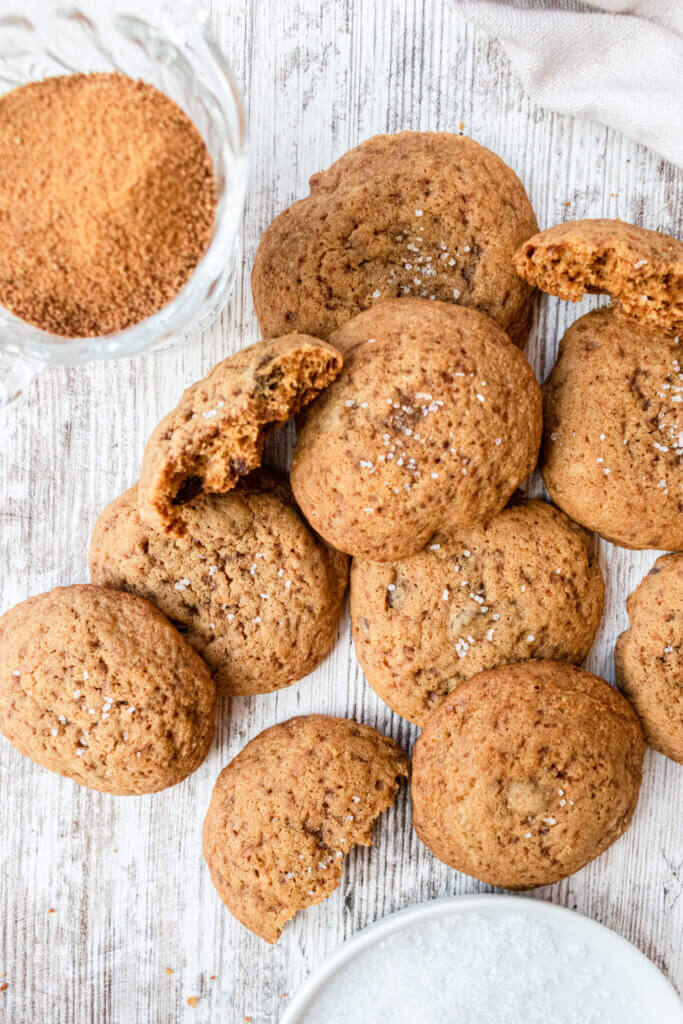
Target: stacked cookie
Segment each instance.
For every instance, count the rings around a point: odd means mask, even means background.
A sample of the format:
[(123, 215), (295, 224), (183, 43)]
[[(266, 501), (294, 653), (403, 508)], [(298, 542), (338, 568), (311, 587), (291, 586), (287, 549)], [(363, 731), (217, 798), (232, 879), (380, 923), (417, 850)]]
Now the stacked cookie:
[[(263, 340), (223, 361), (189, 389), (149, 438), (138, 483), (101, 512), (89, 547), (92, 586), (64, 588), (23, 603), (0, 618), (0, 729), (24, 754), (80, 783), (114, 793), (150, 793), (180, 781), (201, 764), (212, 741), (215, 693), (257, 695), (289, 685), (313, 671), (333, 647), (349, 575), (353, 640), (369, 683), (394, 711), (422, 728), (413, 761), (413, 824), (419, 836), (445, 863), (495, 885), (522, 888), (556, 882), (600, 854), (628, 828), (638, 799), (644, 747), (640, 715), (649, 743), (681, 761), (681, 615), (666, 600), (683, 587), (680, 555), (664, 558), (629, 602), (632, 623), (617, 645), (617, 678), (637, 709), (605, 682), (581, 669), (603, 615), (604, 586), (591, 529), (628, 546), (682, 547), (678, 341), (668, 332), (683, 320), (681, 243), (612, 222), (565, 226), (541, 234), (522, 184), (498, 157), (469, 139), (444, 133), (402, 133), (372, 138), (311, 179), (311, 194), (278, 216), (262, 237), (251, 278)], [(373, 822), (395, 799), (409, 761), (396, 742), (353, 720), (310, 715), (272, 726), (253, 739), (219, 775), (204, 826), (204, 852), (214, 884), (232, 914), (270, 943), (299, 908), (321, 902), (339, 884), (345, 852), (369, 841)], [(529, 331), (534, 285), (574, 299), (587, 290), (610, 290), (616, 305), (583, 318), (566, 335), (544, 396), (521, 349)], [(261, 468), (266, 432), (297, 414), (299, 431), (288, 481)], [(554, 506), (515, 494), (536, 466), (543, 433), (542, 469)]]

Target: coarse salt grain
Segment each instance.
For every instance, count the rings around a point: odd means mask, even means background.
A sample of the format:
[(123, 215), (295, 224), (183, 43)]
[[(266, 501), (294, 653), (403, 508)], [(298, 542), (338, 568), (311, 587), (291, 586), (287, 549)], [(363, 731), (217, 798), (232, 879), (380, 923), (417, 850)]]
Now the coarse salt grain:
[(456, 1021), (465, 1024), (585, 1024), (589, 1021), (617, 1021), (621, 1024), (645, 1024), (653, 1019), (645, 990), (642, 999), (624, 987), (624, 972), (601, 956), (597, 947), (578, 942), (570, 930), (516, 911), (494, 915), (463, 911), (434, 919), (412, 922), (370, 945), (335, 972), (310, 998), (304, 1015), (306, 1024), (380, 1024), (389, 1020), (402, 1024), (449, 1024)]

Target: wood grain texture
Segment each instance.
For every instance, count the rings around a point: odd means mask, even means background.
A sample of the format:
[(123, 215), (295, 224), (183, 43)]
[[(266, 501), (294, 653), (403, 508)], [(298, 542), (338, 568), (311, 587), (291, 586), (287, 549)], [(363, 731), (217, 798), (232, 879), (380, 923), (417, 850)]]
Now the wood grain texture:
[[(616, 216), (681, 236), (683, 232), (683, 174), (652, 153), (599, 125), (561, 117), (535, 107), (522, 92), (498, 47), (459, 18), (455, 0), (212, 0), (212, 21), (245, 91), (251, 119), (251, 179), (247, 204), (241, 273), (229, 308), (201, 340), (133, 360), (46, 372), (0, 419), (0, 609), (58, 584), (85, 581), (88, 534), (101, 507), (135, 481), (145, 438), (186, 386), (222, 357), (258, 337), (248, 284), (250, 267), (260, 234), (276, 213), (306, 191), (308, 176), (374, 132), (408, 128), (464, 131), (501, 155), (522, 177), (543, 227), (570, 217)], [(363, 681), (345, 620), (333, 655), (313, 676), (286, 690), (223, 707), (212, 753), (200, 771), (179, 787), (153, 797), (117, 798), (96, 794), (38, 769), (1, 740), (0, 773), (5, 821), (0, 836), (0, 987), (0, 1019), (7, 1024), (147, 1024), (176, 1021), (276, 1024), (290, 994), (337, 943), (387, 913), (429, 897), (488, 889), (438, 863), (411, 833), (406, 792), (379, 825), (375, 847), (350, 855), (339, 891), (322, 906), (300, 914), (274, 949), (249, 934), (222, 908), (201, 858), (200, 827), (218, 771), (257, 731), (294, 714), (315, 711), (354, 716), (392, 734), (408, 749), (417, 731), (389, 711)], [(634, 825), (605, 855), (572, 878), (532, 895), (573, 907), (632, 940), (683, 990), (683, 768), (648, 752), (642, 794)], [(608, 582), (606, 615), (587, 667), (613, 681), (613, 641), (626, 624), (625, 598), (652, 564), (655, 553), (632, 553), (601, 542), (601, 560)], [(541, 380), (550, 372), (561, 333), (596, 301), (576, 307), (543, 298), (528, 353)], [(272, 444), (271, 457), (282, 464), (292, 437)]]

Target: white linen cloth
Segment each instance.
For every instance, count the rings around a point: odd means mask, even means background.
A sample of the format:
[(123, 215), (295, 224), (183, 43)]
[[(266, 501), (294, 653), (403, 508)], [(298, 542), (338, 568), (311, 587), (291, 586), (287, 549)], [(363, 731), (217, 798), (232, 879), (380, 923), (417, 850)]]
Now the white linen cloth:
[(600, 121), (643, 143), (676, 164), (683, 166), (683, 0), (593, 0), (583, 3), (569, 3), (565, 0), (454, 0), (459, 13), (500, 42), (530, 97), (538, 104), (559, 112)]

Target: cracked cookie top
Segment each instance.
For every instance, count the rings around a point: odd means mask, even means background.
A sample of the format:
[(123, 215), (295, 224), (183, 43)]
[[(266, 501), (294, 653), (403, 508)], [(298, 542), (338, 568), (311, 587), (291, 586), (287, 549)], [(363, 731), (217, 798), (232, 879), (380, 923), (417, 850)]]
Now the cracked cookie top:
[(532, 310), (532, 289), (516, 274), (512, 264), (513, 253), (538, 227), (529, 199), (518, 177), (498, 156), (469, 138), (455, 134), (405, 131), (394, 135), (376, 135), (340, 157), (329, 169), (310, 178), (310, 194), (281, 213), (265, 231), (257, 251), (252, 277), (253, 302), (265, 338), (296, 329), (325, 338), (356, 314), (385, 299), (409, 296), (461, 304), (489, 314), (519, 346), (526, 342)]
[(557, 363), (544, 386), (544, 438), (541, 462), (542, 473), (552, 500), (573, 519), (615, 543), (630, 548), (680, 549), (683, 545), (683, 351), (677, 337), (628, 324), (610, 308), (603, 308), (580, 318), (569, 329), (561, 341)]
[(8, 611), (0, 619), (0, 731), (25, 755), (40, 765), (93, 789), (124, 795), (150, 793), (175, 785), (199, 767), (209, 751), (214, 729), (215, 688), (205, 663), (157, 609), (141, 598), (104, 587), (81, 585), (61, 588), (30, 598)]
[(348, 558), (325, 544), (310, 530), (297, 509), (287, 484), (262, 470), (243, 478), (234, 490), (224, 495), (200, 496), (185, 507), (186, 532), (180, 539), (148, 527), (138, 515), (136, 487), (124, 492), (101, 513), (93, 532), (90, 548), (90, 568), (93, 581), (126, 590), (148, 599), (163, 611), (208, 664), (219, 689), (226, 693), (247, 694), (268, 692), (286, 686), (311, 672), (333, 648), (348, 575)]

